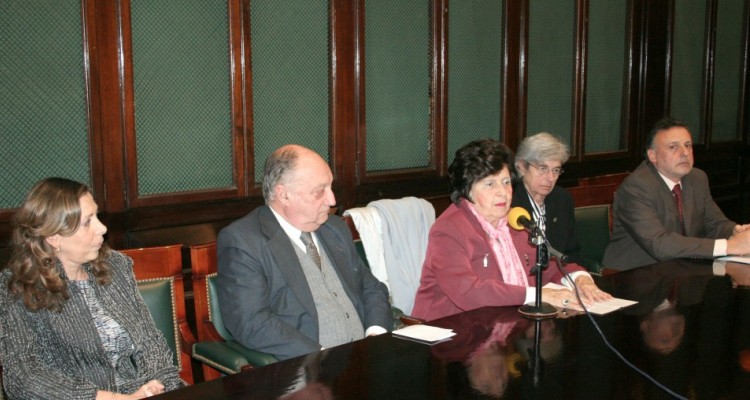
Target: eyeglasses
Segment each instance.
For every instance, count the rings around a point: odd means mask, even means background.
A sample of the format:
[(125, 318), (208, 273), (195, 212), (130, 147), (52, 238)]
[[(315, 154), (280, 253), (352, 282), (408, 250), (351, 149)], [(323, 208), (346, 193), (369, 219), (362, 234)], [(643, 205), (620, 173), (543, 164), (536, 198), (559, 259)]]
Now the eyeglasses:
[(559, 167), (554, 168), (550, 169), (548, 166), (544, 165), (538, 165), (530, 163), (527, 162), (527, 165), (531, 166), (537, 169), (542, 175), (547, 175), (545, 174), (550, 173), (554, 176), (557, 177), (564, 173), (566, 171), (565, 170)]

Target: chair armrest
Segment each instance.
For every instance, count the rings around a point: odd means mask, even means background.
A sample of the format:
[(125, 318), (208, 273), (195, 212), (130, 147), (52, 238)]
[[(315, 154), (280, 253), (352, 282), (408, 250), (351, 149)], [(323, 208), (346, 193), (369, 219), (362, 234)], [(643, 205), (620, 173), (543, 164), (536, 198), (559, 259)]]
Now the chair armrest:
[(187, 354), (192, 354), (193, 345), (197, 342), (189, 327), (186, 321), (180, 321), (178, 324), (178, 328), (180, 333), (181, 339), (181, 351)]
[(279, 361), (276, 357), (270, 354), (255, 350), (250, 349), (233, 340), (224, 342), (225, 345), (243, 356), (247, 360), (248, 364), (254, 367), (258, 367), (268, 365)]
[(244, 366), (248, 366), (249, 362), (246, 358), (224, 342), (206, 341), (208, 342), (198, 342), (193, 345), (192, 352), (193, 358), (201, 362), (226, 374), (233, 374), (242, 370)]
[(399, 329), (408, 326), (423, 323), (427, 321), (407, 315), (397, 307), (393, 306), (391, 308), (393, 320), (393, 329)]
[(426, 321), (422, 319), (406, 315), (402, 315), (401, 317), (400, 315), (400, 321), (402, 322), (404, 326), (408, 326), (412, 325), (421, 324), (425, 323)]
[(204, 333), (207, 337), (202, 341), (225, 341), (225, 338), (221, 336), (221, 335), (215, 327), (215, 326), (212, 322), (208, 320), (204, 320), (203, 323)]

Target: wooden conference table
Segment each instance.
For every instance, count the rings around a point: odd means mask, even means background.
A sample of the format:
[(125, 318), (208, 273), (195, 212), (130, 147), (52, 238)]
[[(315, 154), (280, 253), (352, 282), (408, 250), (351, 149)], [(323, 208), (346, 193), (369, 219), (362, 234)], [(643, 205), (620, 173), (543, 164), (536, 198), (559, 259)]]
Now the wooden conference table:
[[(430, 346), (384, 334), (297, 358), (164, 394), (157, 399), (463, 399), (469, 398), (620, 399), (647, 399), (672, 398), (665, 391), (615, 356), (586, 315), (568, 315), (536, 322), (520, 316), (516, 307), (487, 307), (432, 321), (428, 325), (453, 329), (458, 334), (451, 340)], [(750, 264), (731, 271), (732, 276), (714, 276), (710, 262), (673, 261), (597, 278), (598, 284), (617, 297), (638, 300), (638, 304), (601, 316), (593, 317), (608, 341), (632, 364), (679, 395), (692, 399), (750, 399)]]

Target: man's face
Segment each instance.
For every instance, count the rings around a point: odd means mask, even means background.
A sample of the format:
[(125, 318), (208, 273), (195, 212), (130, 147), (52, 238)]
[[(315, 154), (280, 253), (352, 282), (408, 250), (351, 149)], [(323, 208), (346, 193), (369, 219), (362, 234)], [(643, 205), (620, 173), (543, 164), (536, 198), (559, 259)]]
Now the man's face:
[(281, 205), (280, 212), (289, 223), (304, 232), (312, 232), (318, 229), (328, 219), (330, 207), (334, 206), (336, 202), (331, 186), (333, 179), (332, 173), (326, 162), (317, 154), (310, 152), (305, 152), (299, 156), (291, 176), (285, 183), (277, 185), (277, 198)]
[(673, 181), (677, 182), (691, 171), (694, 162), (693, 155), (693, 148), (691, 134), (683, 127), (674, 127), (660, 131), (655, 135), (652, 148), (648, 149), (647, 153), (649, 160), (661, 174)]

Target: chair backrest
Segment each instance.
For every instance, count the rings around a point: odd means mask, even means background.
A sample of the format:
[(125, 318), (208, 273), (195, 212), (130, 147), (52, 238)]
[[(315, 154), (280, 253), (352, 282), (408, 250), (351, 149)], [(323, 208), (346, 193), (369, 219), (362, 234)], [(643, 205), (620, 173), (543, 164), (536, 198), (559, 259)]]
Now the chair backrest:
[(369, 268), (370, 267), (364, 247), (364, 245), (362, 241), (359, 233), (350, 215), (346, 215), (341, 218), (346, 222), (346, 223), (349, 228), (351, 233), (353, 237), (354, 243), (358, 253), (361, 259), (365, 264)]
[(186, 319), (182, 265), (181, 245), (172, 245), (154, 247), (120, 250), (133, 259), (133, 266), (139, 290), (153, 318), (157, 328), (162, 332), (175, 357), (174, 361), (180, 372), (180, 377), (186, 382), (190, 384), (194, 383), (191, 362), (191, 355), (189, 349), (193, 341), (193, 336), (189, 329)]
[(614, 194), (618, 184), (611, 183), (606, 184), (582, 186), (576, 186), (567, 188), (573, 198), (575, 207), (580, 207), (605, 204), (612, 205), (614, 198)]
[[(208, 351), (212, 355), (201, 353), (207, 342), (223, 342), (220, 352), (224, 354), (225, 350), (234, 354), (240, 354), (250, 366), (262, 366), (278, 361), (272, 355), (248, 349), (236, 342), (230, 332), (226, 329), (221, 316), (216, 284), (217, 272), (217, 252), (216, 242), (189, 246), (197, 332), (199, 340), (195, 351), (204, 357), (195, 357), (204, 364), (202, 368), (205, 380), (212, 380), (220, 377), (222, 372), (227, 373), (227, 369), (234, 371), (247, 368), (247, 365), (239, 368), (232, 363), (238, 361), (231, 357), (220, 361), (212, 358), (218, 356), (214, 352)], [(232, 364), (230, 368), (226, 363)]]
[[(190, 256), (197, 329), (198, 339), (204, 341), (221, 339), (226, 340), (234, 340), (231, 334), (224, 326), (220, 311), (216, 286), (217, 264), (216, 242), (190, 246)], [(220, 338), (216, 338), (213, 330), (219, 334)]]
[(578, 178), (578, 186), (600, 185), (605, 184), (614, 184), (616, 188), (631, 172), (623, 172), (621, 173), (617, 173), (590, 177)]
[(578, 237), (581, 248), (580, 253), (585, 268), (591, 272), (597, 273), (601, 273), (604, 251), (609, 241), (610, 225), (609, 221), (610, 207), (608, 204), (579, 207), (574, 208), (576, 228), (576, 233)]

